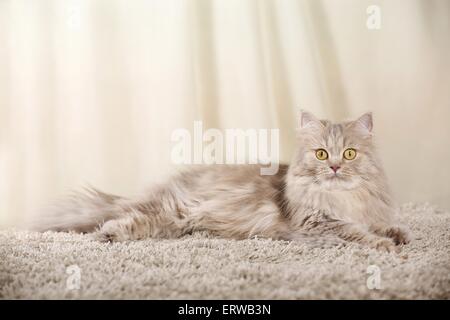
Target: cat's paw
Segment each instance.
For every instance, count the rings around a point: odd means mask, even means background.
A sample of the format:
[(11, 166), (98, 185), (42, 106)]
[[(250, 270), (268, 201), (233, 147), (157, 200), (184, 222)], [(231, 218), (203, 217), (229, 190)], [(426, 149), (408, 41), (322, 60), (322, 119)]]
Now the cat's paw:
[(96, 242), (97, 241), (105, 243), (115, 242), (119, 241), (117, 235), (117, 234), (110, 232), (104, 232), (100, 230), (94, 233), (93, 234), (93, 238)]
[(411, 240), (411, 237), (408, 231), (405, 230), (400, 227), (389, 227), (386, 231), (386, 235), (393, 240), (396, 245), (408, 244)]
[(95, 240), (101, 242), (118, 242), (128, 240), (127, 233), (122, 230), (120, 223), (114, 220), (110, 221), (106, 222), (100, 229), (93, 234)]
[(401, 249), (395, 245), (395, 243), (390, 239), (384, 238), (380, 238), (382, 239), (377, 239), (372, 242), (370, 246), (372, 248), (374, 248), (380, 251), (389, 252), (394, 252), (399, 253)]

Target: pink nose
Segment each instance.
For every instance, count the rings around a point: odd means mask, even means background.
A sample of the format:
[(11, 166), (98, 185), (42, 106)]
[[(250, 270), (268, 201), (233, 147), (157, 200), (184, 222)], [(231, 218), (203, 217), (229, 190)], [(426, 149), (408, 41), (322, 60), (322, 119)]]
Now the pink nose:
[(339, 166), (333, 165), (335, 166), (330, 166), (331, 169), (336, 173), (339, 168), (340, 170), (340, 166)]

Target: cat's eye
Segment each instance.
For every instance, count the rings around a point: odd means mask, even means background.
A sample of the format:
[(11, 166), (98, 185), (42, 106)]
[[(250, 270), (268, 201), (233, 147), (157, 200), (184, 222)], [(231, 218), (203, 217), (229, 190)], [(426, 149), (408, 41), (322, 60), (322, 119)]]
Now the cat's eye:
[(322, 160), (326, 160), (328, 157), (328, 152), (323, 149), (319, 149), (317, 150), (316, 151), (316, 155), (317, 159)]
[(349, 148), (345, 150), (343, 154), (344, 158), (348, 160), (353, 160), (356, 156), (356, 150), (352, 148)]

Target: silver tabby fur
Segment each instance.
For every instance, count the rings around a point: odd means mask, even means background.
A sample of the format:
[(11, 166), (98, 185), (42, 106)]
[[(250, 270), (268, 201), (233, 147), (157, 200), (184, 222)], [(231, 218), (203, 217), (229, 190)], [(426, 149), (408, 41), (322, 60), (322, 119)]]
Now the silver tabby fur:
[[(277, 239), (306, 242), (318, 245), (345, 243), (351, 241), (382, 250), (398, 252), (398, 245), (409, 243), (408, 233), (394, 221), (395, 210), (383, 170), (377, 155), (372, 139), (372, 115), (368, 112), (353, 122), (335, 123), (318, 119), (308, 112), (302, 112), (298, 132), (298, 147), (290, 165), (281, 165), (277, 174), (272, 176), (260, 176), (260, 165), (224, 165), (196, 166), (174, 176), (164, 184), (155, 186), (143, 196), (131, 199), (106, 194), (91, 188), (59, 202), (36, 221), (33, 228), (41, 231), (48, 230), (86, 232), (93, 232), (99, 240), (107, 241), (137, 240), (151, 237), (175, 238), (200, 230), (206, 230), (220, 237), (242, 239), (256, 236)], [(345, 148), (353, 148), (358, 152), (355, 159), (347, 160), (342, 157)], [(326, 149), (330, 157), (325, 160), (317, 160), (315, 153), (318, 148)], [(330, 166), (341, 166), (335, 174)]]

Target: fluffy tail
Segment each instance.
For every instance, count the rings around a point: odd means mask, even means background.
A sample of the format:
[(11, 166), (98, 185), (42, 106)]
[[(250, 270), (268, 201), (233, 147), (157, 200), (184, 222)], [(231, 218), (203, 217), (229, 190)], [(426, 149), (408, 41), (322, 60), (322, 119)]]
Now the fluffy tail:
[(124, 198), (104, 193), (93, 188), (85, 188), (85, 193), (75, 193), (69, 197), (53, 204), (34, 220), (29, 223), (30, 229), (41, 232), (49, 230), (58, 231), (92, 232), (101, 224), (117, 217), (121, 214), (120, 206), (116, 205)]

